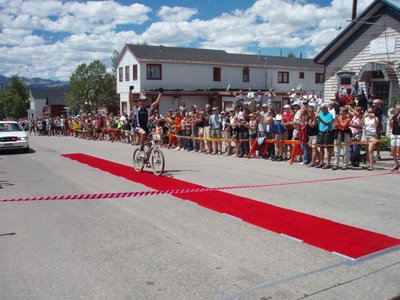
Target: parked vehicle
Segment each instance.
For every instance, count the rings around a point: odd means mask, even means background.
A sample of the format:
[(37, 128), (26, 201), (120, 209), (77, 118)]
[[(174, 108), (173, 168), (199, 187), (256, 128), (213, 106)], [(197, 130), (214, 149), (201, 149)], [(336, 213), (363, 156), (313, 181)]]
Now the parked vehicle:
[(12, 121), (0, 121), (0, 150), (17, 150), (19, 149), (25, 152), (29, 152), (29, 141), (27, 132), (25, 132), (22, 126), (18, 122)]

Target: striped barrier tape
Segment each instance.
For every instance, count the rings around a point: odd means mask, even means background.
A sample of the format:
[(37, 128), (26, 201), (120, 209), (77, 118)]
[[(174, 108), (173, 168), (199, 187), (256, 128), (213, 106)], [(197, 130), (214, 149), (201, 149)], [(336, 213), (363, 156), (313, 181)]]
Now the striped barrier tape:
[(191, 193), (195, 193), (224, 190), (245, 189), (256, 188), (271, 187), (303, 184), (327, 182), (348, 180), (382, 176), (397, 174), (400, 174), (400, 172), (384, 172), (386, 173), (371, 174), (365, 175), (341, 177), (337, 178), (319, 179), (299, 181), (263, 184), (236, 186), (215, 187), (215, 188), (204, 187), (191, 189), (182, 189), (170, 190), (152, 191), (130, 192), (106, 193), (84, 194), (49, 196), (27, 197), (4, 199), (0, 199), (0, 202), (13, 202), (36, 201), (65, 200), (84, 200), (107, 199), (124, 198), (139, 197), (161, 195), (169, 195)]
[[(181, 136), (174, 134), (166, 134), (163, 136), (173, 137), (179, 139), (201, 140), (213, 142), (236, 142), (234, 141), (241, 142), (250, 141), (250, 139), (238, 139), (230, 138), (232, 139), (220, 138), (206, 138), (187, 136)], [(317, 144), (316, 146), (334, 147), (335, 146), (342, 145), (340, 146), (348, 145), (365, 144), (382, 142), (392, 140), (399, 140), (400, 138), (392, 138), (386, 137), (388, 138), (377, 139), (366, 142), (367, 141), (360, 141), (346, 142), (348, 143), (343, 142), (339, 144)], [(284, 140), (284, 144), (289, 144), (300, 143), (298, 140)], [(280, 141), (273, 139), (265, 139), (264, 141), (267, 143), (276, 143), (280, 142)], [(257, 136), (256, 141), (258, 138)]]

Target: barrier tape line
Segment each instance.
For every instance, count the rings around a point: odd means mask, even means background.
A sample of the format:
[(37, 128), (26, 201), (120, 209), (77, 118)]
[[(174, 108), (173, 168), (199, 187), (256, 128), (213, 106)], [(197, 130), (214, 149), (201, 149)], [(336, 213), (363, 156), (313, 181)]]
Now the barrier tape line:
[[(189, 136), (182, 136), (174, 134), (164, 134), (164, 136), (173, 137), (177, 139), (181, 139), (200, 140), (211, 142), (243, 142), (250, 141), (250, 139), (246, 139), (226, 138), (205, 138)], [(346, 142), (342, 142), (338, 144), (316, 144), (315, 146), (333, 147), (336, 146), (355, 145), (359, 144), (380, 143), (393, 140), (397, 140), (400, 138), (392, 138), (388, 137), (386, 138), (376, 139), (369, 141), (360, 141)], [(286, 144), (290, 144), (301, 143), (297, 140), (284, 140), (283, 142)], [(281, 142), (280, 140), (270, 139), (265, 139), (264, 142), (267, 143), (276, 143)], [(258, 137), (254, 140), (258, 141)], [(305, 143), (308, 144), (310, 143)]]
[(319, 179), (299, 181), (275, 183), (250, 185), (217, 187), (213, 188), (206, 187), (191, 189), (164, 190), (158, 191), (125, 192), (106, 193), (86, 194), (65, 195), (53, 196), (44, 196), (20, 198), (0, 199), (0, 202), (13, 202), (36, 201), (65, 200), (85, 200), (108, 199), (123, 198), (138, 197), (160, 195), (168, 194), (169, 195), (177, 194), (194, 193), (225, 190), (244, 189), (280, 186), (327, 182), (348, 180), (382, 176), (397, 174), (400, 174), (400, 172), (387, 172), (383, 173), (375, 174), (341, 177), (337, 178)]
[[(217, 142), (248, 142), (252, 140), (248, 139), (237, 139), (233, 137), (229, 138), (207, 138), (188, 136), (184, 136), (173, 134), (163, 134), (163, 136), (171, 137), (175, 137), (177, 139), (183, 139), (181, 140), (187, 139), (196, 141)], [(388, 138), (376, 139), (372, 140), (367, 142), (367, 141), (342, 142), (338, 144), (317, 144), (314, 146), (323, 147), (333, 147), (337, 146), (356, 145), (363, 145), (371, 143), (380, 143), (393, 140), (397, 140), (400, 138), (392, 138), (386, 137)], [(267, 143), (276, 143), (280, 142), (279, 140), (271, 139), (265, 139), (264, 142)], [(284, 143), (287, 144), (299, 143), (299, 140), (285, 140)], [(72, 129), (72, 131), (80, 132), (85, 133), (90, 133), (93, 131), (84, 130), (80, 130)], [(128, 131), (119, 129), (115, 130), (111, 130), (107, 129), (107, 134), (109, 130), (113, 133), (117, 131)], [(257, 140), (258, 138), (254, 139)], [(308, 144), (310, 143), (305, 143)]]

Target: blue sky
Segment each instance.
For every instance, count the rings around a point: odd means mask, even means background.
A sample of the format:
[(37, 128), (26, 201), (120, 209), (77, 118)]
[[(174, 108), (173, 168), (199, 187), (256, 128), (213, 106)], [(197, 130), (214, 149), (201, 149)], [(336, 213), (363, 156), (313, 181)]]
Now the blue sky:
[[(114, 0), (104, 1), (18, 0), (0, 0), (0, 75), (10, 76), (14, 74), (26, 77), (39, 77), (67, 81), (78, 65), (100, 59), (109, 69), (111, 65), (110, 58), (114, 49), (120, 50), (125, 43), (146, 43), (150, 45), (158, 45), (218, 49), (233, 53), (256, 53), (260, 51), (262, 55), (286, 55), (290, 51), (299, 56), (312, 58), (320, 51), (349, 23), (345, 20), (350, 19), (352, 1), (348, 0), (251, 0), (200, 0), (138, 1)], [(366, 8), (374, 0), (358, 0), (358, 13)]]

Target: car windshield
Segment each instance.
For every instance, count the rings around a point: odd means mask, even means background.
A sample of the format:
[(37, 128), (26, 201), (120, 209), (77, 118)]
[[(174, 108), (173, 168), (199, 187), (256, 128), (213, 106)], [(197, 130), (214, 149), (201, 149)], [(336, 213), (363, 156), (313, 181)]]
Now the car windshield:
[(13, 123), (0, 123), (0, 132), (17, 131), (23, 131), (23, 129), (19, 124)]

